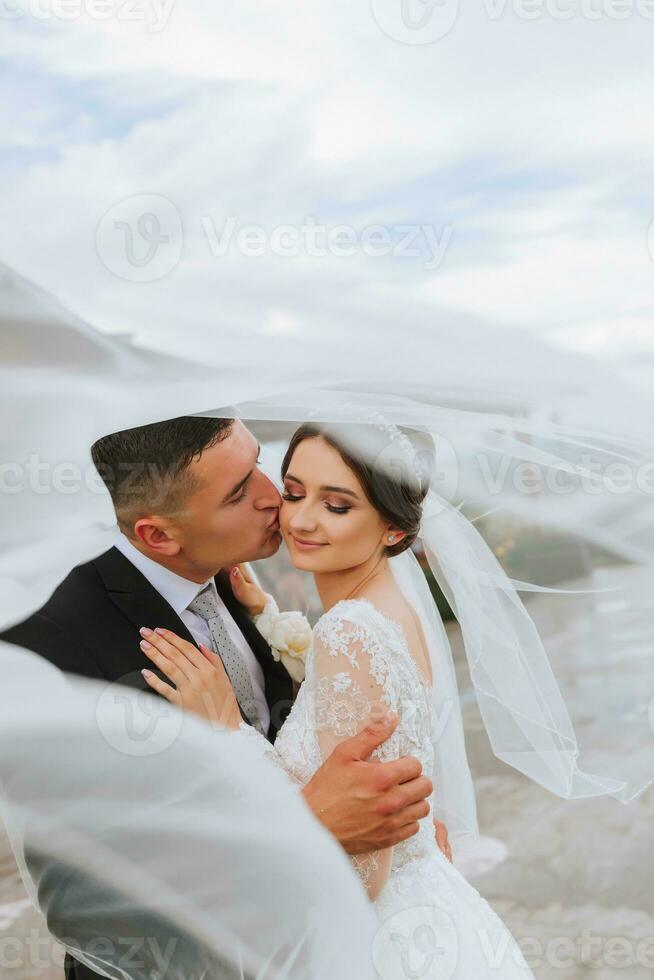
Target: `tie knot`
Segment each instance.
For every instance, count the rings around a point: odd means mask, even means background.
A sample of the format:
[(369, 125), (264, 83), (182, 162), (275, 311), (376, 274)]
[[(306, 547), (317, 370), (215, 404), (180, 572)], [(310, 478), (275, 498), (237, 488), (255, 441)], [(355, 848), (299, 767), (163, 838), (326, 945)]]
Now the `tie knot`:
[(219, 608), (214, 583), (210, 582), (200, 591), (188, 606), (188, 610), (197, 614), (203, 619), (207, 621), (220, 617)]

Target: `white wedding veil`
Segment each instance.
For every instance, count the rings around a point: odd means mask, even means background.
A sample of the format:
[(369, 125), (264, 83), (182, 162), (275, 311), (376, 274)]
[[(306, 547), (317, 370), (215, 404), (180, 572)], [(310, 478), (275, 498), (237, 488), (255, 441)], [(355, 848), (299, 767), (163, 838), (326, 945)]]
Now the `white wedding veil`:
[[(594, 774), (578, 769), (580, 751), (571, 719), (538, 633), (518, 595), (485, 542), (460, 512), (432, 493), (428, 493), (419, 537), (434, 576), (451, 606), (462, 629), (470, 678), (494, 755), (564, 800), (609, 794), (626, 803), (641, 788), (601, 772)], [(436, 816), (446, 823), (453, 839), (476, 836), (478, 831), (474, 790), (467, 759), (456, 677), (449, 641), (416, 555), (409, 551), (389, 560), (400, 589), (419, 616), (430, 653), (433, 686)]]
[(3, 669), (0, 721), (0, 807), (28, 893), (44, 913), (50, 929), (80, 962), (116, 980), (206, 980), (345, 978), (360, 980), (369, 975), (374, 929), (373, 913), (343, 851), (309, 814), (295, 788), (276, 767), (266, 764), (250, 745), (150, 697), (121, 686), (67, 678), (41, 658), (0, 643)]
[(397, 584), (418, 616), (429, 654), (432, 682), (434, 769), (431, 775), (435, 790), (434, 817), (446, 824), (451, 843), (455, 847), (460, 839), (475, 838), (478, 833), (476, 799), (466, 749), (461, 706), (455, 670), (448, 637), (421, 567), (412, 551), (408, 550), (390, 559), (389, 563)]
[[(654, 555), (654, 495), (645, 476), (654, 464), (649, 399), (607, 370), (574, 356), (488, 337), (442, 324), (401, 325), (374, 340), (356, 331), (295, 342), (262, 337), (245, 358), (231, 359), (219, 332), (193, 344), (193, 322), (186, 323), (177, 348), (153, 352), (125, 336), (102, 335), (13, 271), (0, 267), (1, 398), (4, 426), (0, 460), (3, 512), (0, 534), (0, 626), (13, 626), (40, 608), (72, 567), (105, 551), (114, 539), (114, 512), (90, 460), (90, 444), (108, 432), (187, 414), (238, 416), (256, 432), (277, 481), (279, 452), (296, 425), (309, 419), (348, 424), (382, 413), (386, 424), (430, 438), (438, 465), (424, 509), (421, 540), (432, 571), (461, 625), (470, 679), (495, 753), (503, 761), (565, 799), (607, 793), (626, 803), (652, 781), (652, 681), (629, 687), (611, 684), (619, 647), (633, 662), (651, 647), (651, 622), (623, 631), (608, 652), (598, 645), (591, 668), (602, 685), (561, 690), (550, 665), (548, 642), (520, 596), (553, 588), (579, 625), (588, 613), (588, 596), (612, 594), (621, 609), (637, 610), (629, 579), (617, 586), (595, 579), (594, 567), (635, 568), (649, 585)], [(33, 897), (67, 947), (115, 980), (145, 980), (168, 936), (178, 939), (167, 976), (176, 980), (221, 976), (366, 978), (375, 941), (371, 909), (346, 857), (311, 818), (286, 780), (229, 738), (200, 723), (135, 692), (68, 680), (29, 653), (1, 644), (0, 771), (4, 817)], [(391, 564), (426, 627), (432, 659), (435, 698), (438, 811), (455, 834), (474, 834), (476, 823), (454, 668), (444, 627), (411, 553)], [(527, 551), (517, 570), (503, 568), (501, 548), (487, 541), (483, 517), (489, 510), (510, 517), (521, 527), (538, 527), (541, 540), (563, 542), (554, 581)], [(144, 968), (118, 961), (119, 940), (135, 936), (160, 938)], [(603, 732), (584, 729), (583, 745), (576, 722), (598, 690), (602, 696)], [(576, 554), (592, 555), (582, 585), (563, 581), (570, 540)], [(107, 946), (87, 947), (105, 926)], [(538, 493), (522, 492), (526, 474), (538, 484)], [(637, 475), (626, 488), (617, 466)], [(571, 656), (578, 633), (570, 632)]]

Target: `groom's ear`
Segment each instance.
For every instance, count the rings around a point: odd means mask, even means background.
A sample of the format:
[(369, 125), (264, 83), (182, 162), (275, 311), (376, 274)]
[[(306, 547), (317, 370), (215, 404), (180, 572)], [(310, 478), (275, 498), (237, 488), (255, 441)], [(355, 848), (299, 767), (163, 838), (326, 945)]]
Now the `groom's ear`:
[(169, 525), (161, 519), (156, 517), (147, 517), (137, 520), (134, 526), (134, 535), (138, 544), (161, 555), (172, 557), (177, 555), (180, 550), (180, 546), (171, 532)]

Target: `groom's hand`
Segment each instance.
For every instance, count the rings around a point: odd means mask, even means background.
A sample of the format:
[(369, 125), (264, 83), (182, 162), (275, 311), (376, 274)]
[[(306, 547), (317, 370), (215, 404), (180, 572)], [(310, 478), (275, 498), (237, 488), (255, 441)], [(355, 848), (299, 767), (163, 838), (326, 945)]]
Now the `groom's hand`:
[(421, 762), (410, 756), (386, 763), (368, 761), (371, 753), (391, 735), (397, 725), (397, 716), (389, 716), (370, 725), (357, 735), (339, 744), (303, 790), (305, 800), (317, 818), (341, 844), (349, 854), (365, 853), (390, 847), (413, 836), (419, 829), (418, 820), (427, 816), (431, 812), (427, 799), (432, 793), (432, 783), (422, 772)]
[(447, 828), (445, 824), (437, 820), (434, 820), (435, 836), (436, 843), (440, 850), (451, 863), (453, 862), (452, 852)]

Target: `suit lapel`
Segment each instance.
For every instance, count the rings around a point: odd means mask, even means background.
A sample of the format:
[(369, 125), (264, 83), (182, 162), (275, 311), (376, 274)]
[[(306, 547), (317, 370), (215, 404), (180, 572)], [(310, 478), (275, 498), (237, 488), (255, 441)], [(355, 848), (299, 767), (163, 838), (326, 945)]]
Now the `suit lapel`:
[[(154, 628), (158, 626), (172, 631), (197, 646), (195, 639), (175, 611), (139, 570), (116, 548), (112, 548), (93, 561), (104, 584), (108, 597), (128, 620), (138, 629), (143, 626)], [(271, 722), (268, 735), (273, 740), (289, 711), (293, 701), (293, 687), (291, 679), (282, 664), (274, 660), (270, 648), (248, 615), (234, 596), (226, 573), (219, 573), (215, 580), (218, 592), (261, 666), (264, 674), (265, 694), (271, 713)], [(158, 670), (148, 663), (150, 669)]]
[(112, 548), (95, 560), (95, 565), (103, 581), (109, 598), (132, 623), (138, 628), (146, 626), (152, 629), (158, 626), (173, 631), (186, 640), (195, 644), (193, 637), (181, 619), (170, 605), (133, 564), (117, 548)]

